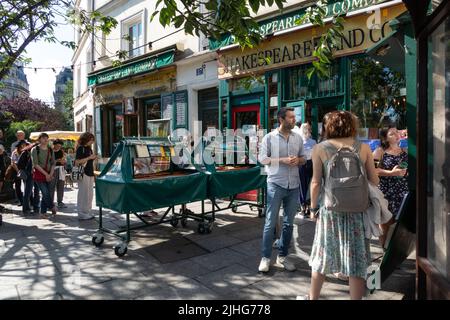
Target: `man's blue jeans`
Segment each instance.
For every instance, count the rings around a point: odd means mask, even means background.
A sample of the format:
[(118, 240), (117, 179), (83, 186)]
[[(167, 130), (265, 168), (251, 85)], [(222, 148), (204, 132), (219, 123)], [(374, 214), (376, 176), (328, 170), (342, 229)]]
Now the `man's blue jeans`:
[(43, 214), (47, 213), (47, 210), (49, 210), (53, 208), (53, 204), (51, 200), (50, 189), (50, 183), (48, 182), (36, 182), (41, 192), (42, 196), (40, 207), (40, 213)]
[(267, 183), (267, 193), (266, 216), (265, 224), (263, 233), (262, 248), (262, 256), (269, 259), (271, 256), (274, 237), (274, 231), (278, 220), (280, 208), (282, 203), (284, 209), (283, 222), (281, 236), (278, 242), (278, 247), (280, 251), (279, 256), (287, 256), (289, 245), (291, 241), (293, 230), (293, 223), (297, 209), (299, 194), (299, 188), (293, 189), (285, 189), (273, 183)]

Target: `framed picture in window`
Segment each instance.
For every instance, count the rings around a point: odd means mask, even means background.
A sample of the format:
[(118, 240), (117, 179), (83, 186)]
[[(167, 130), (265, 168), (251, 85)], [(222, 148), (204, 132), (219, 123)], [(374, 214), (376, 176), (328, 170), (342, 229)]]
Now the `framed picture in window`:
[(128, 115), (132, 115), (136, 114), (135, 104), (134, 103), (134, 98), (132, 97), (128, 97), (130, 98), (124, 98), (123, 102), (124, 110), (124, 114)]

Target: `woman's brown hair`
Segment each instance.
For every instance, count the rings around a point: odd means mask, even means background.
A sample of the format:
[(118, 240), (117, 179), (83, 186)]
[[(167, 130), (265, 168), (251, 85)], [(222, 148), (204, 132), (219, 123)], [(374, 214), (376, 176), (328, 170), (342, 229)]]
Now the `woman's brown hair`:
[(326, 119), (324, 122), (325, 135), (325, 139), (341, 138), (350, 137), (355, 137), (357, 133), (357, 120), (355, 116), (351, 112), (347, 111), (333, 111), (325, 115)]
[(390, 129), (394, 129), (397, 127), (393, 126), (388, 126), (381, 129), (380, 129), (379, 133), (380, 141), (381, 148), (384, 150), (388, 149), (390, 145), (388, 141), (387, 140), (387, 136)]
[(76, 146), (86, 146), (89, 141), (91, 140), (95, 140), (95, 136), (92, 133), (88, 132), (83, 132), (85, 133), (81, 134), (76, 144), (78, 145)]

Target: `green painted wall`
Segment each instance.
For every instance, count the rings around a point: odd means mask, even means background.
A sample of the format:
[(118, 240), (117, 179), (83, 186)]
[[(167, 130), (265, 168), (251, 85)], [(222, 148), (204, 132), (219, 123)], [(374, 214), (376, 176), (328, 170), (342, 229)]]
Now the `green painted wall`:
[(407, 117), (408, 139), (408, 158), (409, 177), (408, 181), (410, 190), (415, 190), (416, 178), (416, 166), (417, 158), (416, 143), (417, 99), (417, 60), (416, 41), (414, 37), (414, 31), (412, 25), (410, 24), (405, 26), (405, 31), (404, 29), (405, 36), (404, 40), (408, 53), (405, 53), (405, 68), (406, 90), (407, 94), (406, 97)]

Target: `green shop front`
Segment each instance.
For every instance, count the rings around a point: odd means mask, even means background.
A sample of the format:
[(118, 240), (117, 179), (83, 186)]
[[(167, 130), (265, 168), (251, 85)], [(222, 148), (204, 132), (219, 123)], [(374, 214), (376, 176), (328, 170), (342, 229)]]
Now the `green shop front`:
[[(416, 213), (415, 206), (416, 192), (415, 188), (417, 151), (416, 146), (417, 83), (416, 60), (416, 43), (410, 15), (401, 1), (386, 1), (358, 12), (348, 13), (345, 18), (344, 31), (329, 77), (322, 79), (315, 77), (309, 80), (306, 74), (313, 60), (313, 49), (324, 29), (304, 25), (274, 32), (267, 32), (267, 25), (287, 26), (286, 22), (302, 13), (294, 12), (266, 21), (261, 21), (260, 26), (267, 35), (258, 47), (244, 50), (228, 42), (218, 49), (219, 61), (218, 73), (221, 80), (219, 88), (220, 129), (242, 129), (258, 127), (271, 131), (278, 126), (276, 114), (281, 107), (293, 107), (299, 122), (312, 124), (313, 137), (319, 138), (321, 132), (323, 115), (333, 110), (350, 110), (358, 116), (360, 124), (359, 138), (370, 144), (373, 150), (379, 144), (378, 129), (387, 125), (396, 125), (404, 135), (401, 146), (408, 147), (409, 186), (410, 192), (396, 218), (397, 223), (388, 249), (381, 262), (381, 281), (386, 280), (392, 272), (414, 250)], [(332, 5), (347, 3), (336, 1)]]
[[(225, 36), (218, 51), (219, 59), (218, 73), (220, 81), (219, 90), (219, 129), (243, 129), (256, 126), (269, 130), (277, 127), (276, 114), (279, 108), (287, 106), (294, 107), (299, 121), (312, 123), (313, 135), (317, 138), (321, 130), (321, 120), (327, 112), (338, 109), (350, 110), (356, 113), (361, 121), (360, 138), (373, 139), (378, 138), (378, 127), (385, 122), (395, 122), (400, 129), (405, 129), (407, 125), (406, 110), (406, 86), (404, 64), (405, 55), (400, 52), (401, 60), (400, 69), (371, 58), (367, 52), (380, 52), (372, 48), (395, 33), (396, 26), (392, 22), (407, 10), (400, 1), (388, 1), (372, 13), (363, 12), (345, 17), (344, 37), (340, 42), (335, 61), (330, 71), (331, 77), (324, 79), (313, 77), (310, 81), (306, 75), (313, 58), (313, 49), (324, 29), (305, 26), (294, 26), (293, 22), (301, 15), (302, 9), (260, 23), (262, 33), (267, 36), (258, 47), (244, 50), (232, 44), (230, 39)], [(329, 12), (353, 8), (341, 2), (333, 2), (329, 7)], [(371, 18), (378, 23), (371, 24)], [(278, 27), (274, 33), (274, 26)]]
[[(170, 119), (171, 129), (188, 128), (188, 102), (187, 91), (176, 91), (176, 67), (174, 63), (178, 52), (175, 46), (151, 54), (144, 55), (115, 67), (110, 67), (91, 73), (88, 78), (89, 85), (94, 92), (93, 98), (94, 102), (94, 131), (96, 138), (96, 150), (100, 157), (99, 169), (102, 168), (120, 141), (125, 137), (144, 137), (162, 133), (151, 132), (151, 128), (157, 127), (157, 122)], [(171, 133), (167, 132), (167, 136)]]

